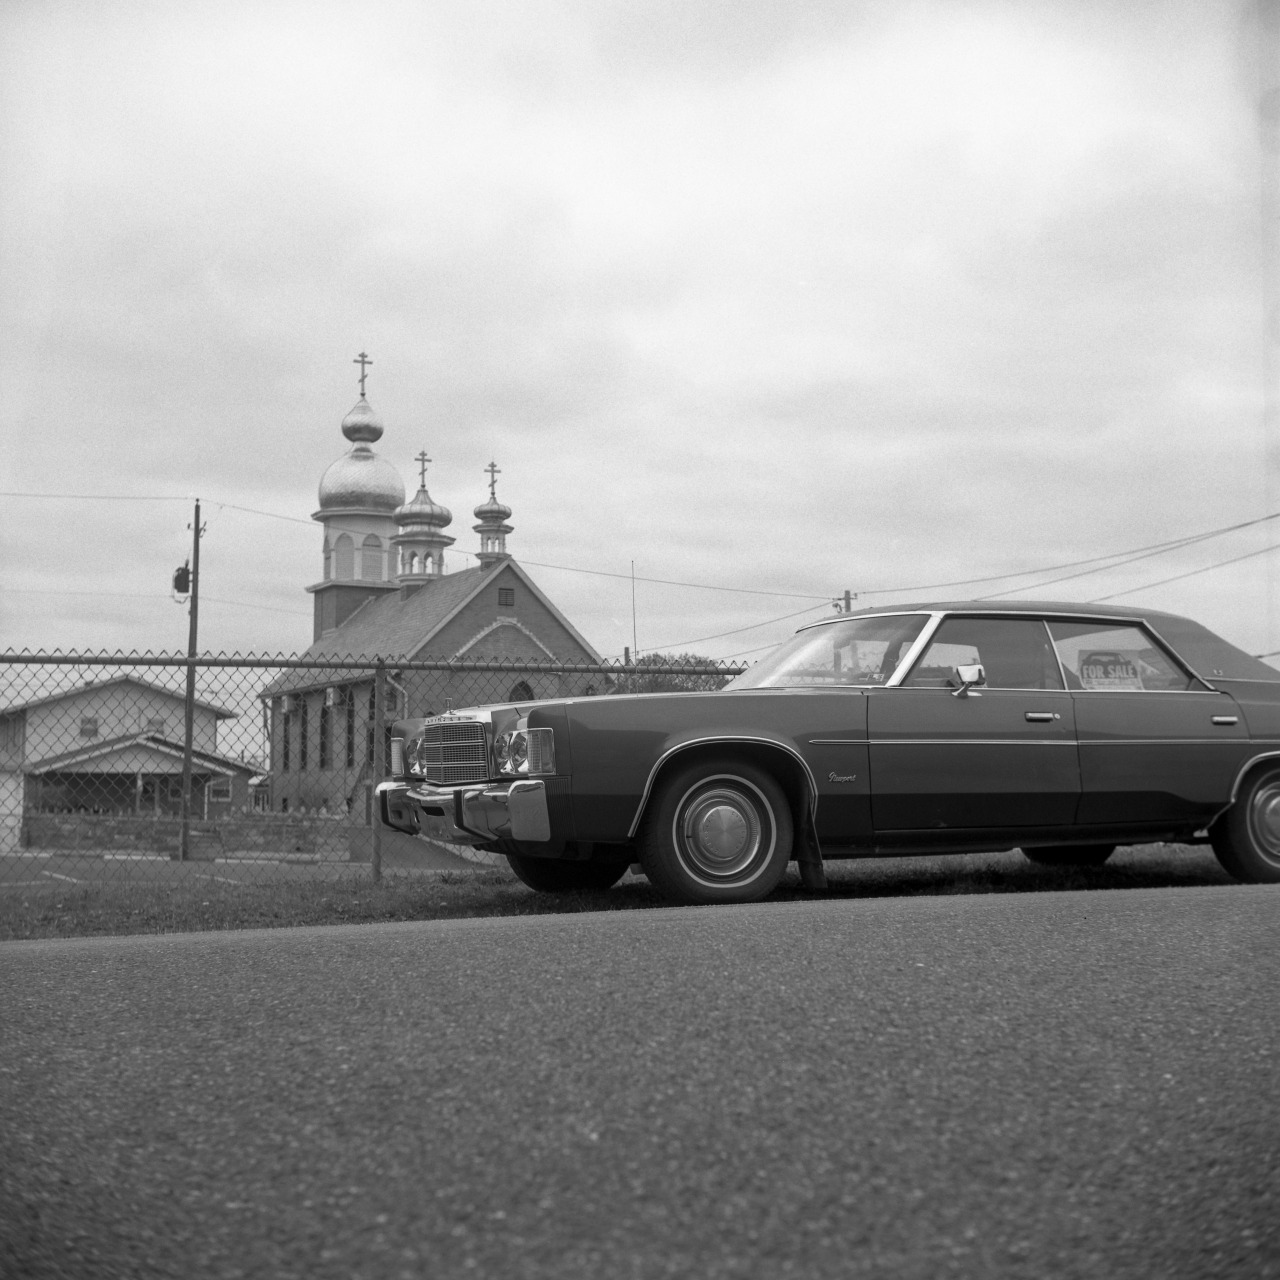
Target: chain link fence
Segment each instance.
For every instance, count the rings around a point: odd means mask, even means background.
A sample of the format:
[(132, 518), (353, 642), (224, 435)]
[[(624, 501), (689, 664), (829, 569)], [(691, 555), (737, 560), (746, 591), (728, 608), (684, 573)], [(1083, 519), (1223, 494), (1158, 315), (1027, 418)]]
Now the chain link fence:
[(484, 704), (557, 697), (718, 688), (743, 668), (727, 664), (528, 664), (363, 657), (336, 662), (283, 657), (0, 654), (0, 890), (189, 879), (241, 884), (276, 883), (285, 878), (371, 878), (496, 863), (498, 856), (437, 840), (409, 837), (382, 826), (374, 811), (373, 788), (386, 774), (391, 724), (398, 719)]

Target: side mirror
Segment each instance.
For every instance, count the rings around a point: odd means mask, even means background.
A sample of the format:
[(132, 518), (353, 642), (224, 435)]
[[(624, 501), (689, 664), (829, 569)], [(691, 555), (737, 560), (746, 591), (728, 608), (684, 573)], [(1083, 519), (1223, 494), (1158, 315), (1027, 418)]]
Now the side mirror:
[(964, 697), (968, 696), (970, 689), (986, 683), (985, 670), (980, 663), (970, 665), (961, 665), (954, 668), (954, 673), (960, 686), (952, 691), (952, 695), (956, 697)]

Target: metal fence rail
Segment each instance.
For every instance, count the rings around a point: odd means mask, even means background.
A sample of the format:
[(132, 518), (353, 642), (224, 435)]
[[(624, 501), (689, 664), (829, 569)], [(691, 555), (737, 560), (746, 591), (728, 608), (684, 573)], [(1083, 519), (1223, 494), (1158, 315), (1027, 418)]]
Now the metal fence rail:
[(409, 659), (372, 655), (338, 661), (257, 655), (47, 654), (0, 654), (0, 890), (192, 879), (240, 884), (275, 883), (284, 878), (377, 878), (497, 860), (467, 848), (402, 836), (382, 826), (374, 814), (373, 787), (384, 775), (392, 721), (481, 703), (718, 687), (743, 668), (731, 665), (581, 664)]

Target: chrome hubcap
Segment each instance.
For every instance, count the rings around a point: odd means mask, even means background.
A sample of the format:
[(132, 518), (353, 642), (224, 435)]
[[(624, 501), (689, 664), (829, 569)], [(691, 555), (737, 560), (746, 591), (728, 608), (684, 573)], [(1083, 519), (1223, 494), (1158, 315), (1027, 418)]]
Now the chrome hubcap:
[(733, 787), (715, 786), (696, 793), (687, 800), (677, 820), (678, 848), (686, 864), (698, 874), (720, 880), (738, 877), (753, 866), (765, 845), (766, 836), (759, 810), (749, 797)]
[(697, 844), (712, 856), (722, 861), (731, 861), (740, 854), (750, 838), (750, 831), (747, 821), (739, 810), (726, 804), (717, 804), (700, 812), (696, 825), (695, 838)]
[(1280, 862), (1280, 782), (1273, 782), (1258, 788), (1251, 800), (1249, 810), (1249, 829), (1255, 845), (1259, 852), (1270, 861)]

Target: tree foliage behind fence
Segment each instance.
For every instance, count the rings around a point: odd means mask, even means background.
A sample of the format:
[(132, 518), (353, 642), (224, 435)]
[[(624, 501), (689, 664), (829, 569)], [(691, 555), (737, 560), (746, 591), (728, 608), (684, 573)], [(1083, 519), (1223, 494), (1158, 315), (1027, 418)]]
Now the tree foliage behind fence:
[[(232, 883), (269, 882), (285, 877), (331, 878), (442, 869), (494, 857), (463, 847), (406, 837), (382, 827), (374, 814), (373, 787), (385, 775), (390, 726), (397, 719), (491, 703), (719, 687), (741, 668), (692, 658), (643, 660), (631, 665), (429, 661), (373, 657), (321, 662), (296, 658), (216, 655), (201, 656), (0, 654), (0, 890), (193, 877)], [(194, 697), (187, 707), (188, 668), (194, 668)]]

